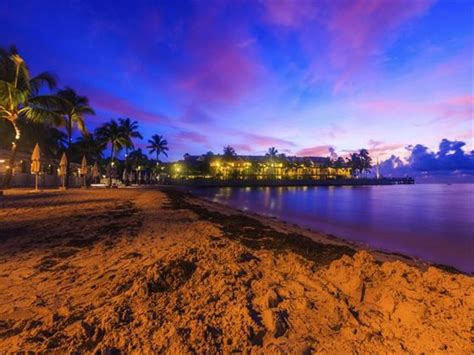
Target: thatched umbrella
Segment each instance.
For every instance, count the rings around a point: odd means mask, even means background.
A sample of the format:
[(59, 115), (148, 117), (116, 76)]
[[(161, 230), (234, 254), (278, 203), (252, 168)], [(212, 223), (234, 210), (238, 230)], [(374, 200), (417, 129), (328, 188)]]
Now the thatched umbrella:
[(95, 180), (96, 179), (100, 176), (100, 172), (99, 167), (97, 162), (95, 162), (93, 167), (92, 170), (91, 174), (93, 179)]
[(37, 142), (33, 151), (31, 158), (31, 173), (35, 174), (35, 191), (38, 191), (38, 177), (41, 170), (41, 152), (39, 146)]
[(86, 156), (84, 155), (82, 160), (81, 167), (81, 173), (83, 176), (84, 183), (84, 187), (87, 187), (87, 183), (86, 179), (87, 179), (88, 168)]
[(63, 185), (62, 188), (65, 189), (66, 189), (66, 183), (67, 167), (68, 161), (66, 153), (64, 152), (61, 158), (59, 166), (59, 175), (62, 176)]

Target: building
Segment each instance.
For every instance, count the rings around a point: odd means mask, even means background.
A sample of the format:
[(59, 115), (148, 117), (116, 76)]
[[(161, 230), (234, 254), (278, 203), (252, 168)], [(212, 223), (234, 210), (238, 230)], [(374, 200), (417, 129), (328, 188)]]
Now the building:
[(308, 179), (321, 180), (351, 178), (351, 169), (345, 164), (338, 164), (325, 157), (314, 157), (278, 156), (274, 157), (264, 156), (240, 156), (228, 157), (220, 155), (185, 155), (184, 160), (174, 163), (169, 166), (170, 174), (172, 178), (184, 178), (237, 179)]

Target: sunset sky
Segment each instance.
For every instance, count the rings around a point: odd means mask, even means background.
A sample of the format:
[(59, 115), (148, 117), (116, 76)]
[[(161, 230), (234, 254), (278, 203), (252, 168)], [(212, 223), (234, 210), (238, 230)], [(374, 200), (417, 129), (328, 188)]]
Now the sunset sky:
[[(163, 134), (170, 144), (170, 158), (179, 158), (185, 153), (221, 152), (224, 145), (231, 144), (239, 154), (261, 154), (273, 145), (286, 154), (309, 155), (327, 155), (331, 145), (340, 155), (362, 147), (368, 148), (373, 156), (383, 158), (391, 154), (404, 155), (406, 145), (421, 143), (435, 150), (442, 138), (466, 141), (466, 150), (473, 150), (473, 2), (468, 0), (434, 1), (429, 0), (305, 1), (268, 0), (143, 1), (46, 1), (2, 0), (0, 4), (0, 30), (2, 47), (15, 43), (34, 73), (47, 70), (56, 74), (62, 86), (70, 86), (89, 98), (98, 115), (88, 119), (91, 129), (110, 118), (129, 117), (138, 121), (145, 139), (155, 133)], [(138, 146), (147, 146), (144, 139)]]

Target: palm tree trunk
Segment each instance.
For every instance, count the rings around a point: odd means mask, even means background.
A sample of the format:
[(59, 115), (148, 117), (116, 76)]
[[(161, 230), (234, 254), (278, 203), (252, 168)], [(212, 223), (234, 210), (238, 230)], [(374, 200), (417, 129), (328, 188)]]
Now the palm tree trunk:
[(68, 142), (67, 153), (68, 157), (66, 170), (65, 185), (67, 189), (69, 187), (70, 167), (71, 154), (72, 138), (72, 121), (70, 116), (68, 116), (67, 130), (68, 138)]
[(113, 167), (114, 151), (114, 144), (112, 141), (111, 152), (110, 160), (109, 175), (109, 187), (112, 187), (112, 171)]
[(3, 189), (7, 189), (10, 188), (12, 174), (16, 158), (17, 147), (20, 137), (21, 133), (19, 128), (17, 125), (16, 121), (16, 117), (15, 117), (9, 122), (11, 122), (15, 131), (15, 137), (12, 143), (11, 148), (10, 157), (8, 167), (5, 174), (4, 180), (2, 186)]

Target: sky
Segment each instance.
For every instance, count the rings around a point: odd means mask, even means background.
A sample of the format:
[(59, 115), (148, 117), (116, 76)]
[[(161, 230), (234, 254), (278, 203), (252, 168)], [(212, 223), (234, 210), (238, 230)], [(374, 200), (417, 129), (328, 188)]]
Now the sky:
[(86, 119), (91, 130), (112, 118), (129, 117), (138, 121), (145, 139), (135, 145), (144, 148), (151, 134), (163, 134), (169, 143), (171, 160), (186, 154), (202, 154), (208, 151), (221, 152), (224, 145), (232, 145), (239, 154), (262, 154), (271, 146), (288, 155), (328, 155), (330, 147), (341, 155), (366, 147), (374, 158), (385, 159), (392, 155), (408, 157), (411, 151), (405, 147), (420, 144), (435, 152), (443, 139), (466, 142), (462, 148), (466, 153), (473, 149), (473, 86), (474, 2), (467, 0), (249, 0), (161, 1), (1, 0), (0, 5), (0, 46), (16, 45), (34, 74), (46, 70), (54, 73), (62, 86), (73, 87), (79, 94), (88, 96), (97, 115)]

